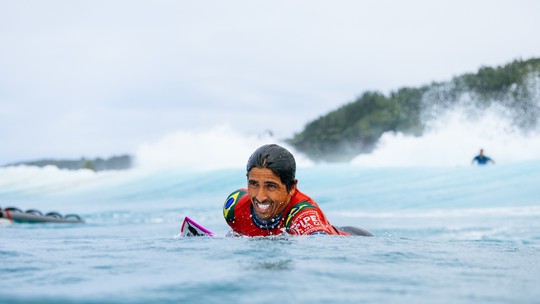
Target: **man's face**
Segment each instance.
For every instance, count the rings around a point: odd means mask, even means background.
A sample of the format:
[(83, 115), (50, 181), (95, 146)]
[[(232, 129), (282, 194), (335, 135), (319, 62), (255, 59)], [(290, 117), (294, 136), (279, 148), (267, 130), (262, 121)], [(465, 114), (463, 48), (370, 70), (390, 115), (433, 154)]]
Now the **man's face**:
[(248, 194), (251, 200), (255, 213), (259, 219), (266, 220), (271, 219), (280, 214), (287, 206), (296, 189), (296, 185), (292, 186), (291, 191), (287, 194), (286, 186), (281, 181), (279, 177), (271, 170), (267, 168), (261, 168), (253, 167), (248, 174)]

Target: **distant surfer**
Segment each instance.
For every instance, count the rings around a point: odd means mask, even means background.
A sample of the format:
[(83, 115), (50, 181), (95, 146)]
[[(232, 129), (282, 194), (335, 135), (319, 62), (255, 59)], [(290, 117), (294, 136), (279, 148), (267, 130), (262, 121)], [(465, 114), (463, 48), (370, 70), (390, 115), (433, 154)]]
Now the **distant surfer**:
[(247, 236), (267, 236), (285, 233), (293, 235), (309, 235), (316, 234), (339, 235), (357, 235), (372, 236), (371, 232), (354, 227), (345, 227), (337, 228), (331, 225), (316, 202), (308, 196), (297, 189), (298, 182), (295, 178), (296, 164), (293, 156), (287, 149), (275, 144), (269, 144), (258, 148), (250, 157), (246, 165), (247, 179), (247, 189), (242, 188), (229, 195), (223, 206), (223, 212), (225, 220), (235, 233)]
[(480, 149), (479, 155), (475, 156), (472, 161), (472, 164), (476, 163), (475, 162), (479, 165), (486, 165), (489, 163), (496, 163), (491, 158), (485, 155), (484, 154), (484, 150), (482, 149)]

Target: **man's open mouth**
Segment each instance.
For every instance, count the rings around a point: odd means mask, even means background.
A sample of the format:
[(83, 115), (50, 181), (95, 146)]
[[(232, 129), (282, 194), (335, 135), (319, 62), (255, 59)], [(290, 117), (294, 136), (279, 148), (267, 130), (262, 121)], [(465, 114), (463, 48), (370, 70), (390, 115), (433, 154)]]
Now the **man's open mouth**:
[(271, 206), (272, 205), (271, 202), (256, 202), (256, 204), (257, 208), (261, 211), (265, 211), (269, 210), (269, 209)]

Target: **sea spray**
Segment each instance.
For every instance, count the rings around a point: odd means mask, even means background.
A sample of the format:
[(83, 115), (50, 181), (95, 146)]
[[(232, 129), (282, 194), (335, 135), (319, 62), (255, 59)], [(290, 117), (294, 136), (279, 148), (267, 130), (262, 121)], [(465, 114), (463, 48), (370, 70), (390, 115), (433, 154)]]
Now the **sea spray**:
[(540, 131), (531, 129), (527, 133), (520, 129), (506, 116), (502, 115), (499, 107), (495, 105), (484, 110), (482, 117), (472, 117), (466, 109), (457, 108), (444, 112), (439, 118), (428, 123), (425, 133), (420, 137), (406, 136), (401, 133), (387, 132), (382, 136), (375, 150), (371, 153), (357, 156), (351, 163), (357, 165), (375, 167), (398, 166), (465, 166), (470, 165), (472, 158), (483, 148), (486, 154), (491, 157), (498, 163), (516, 162), (536, 159), (540, 153)]
[(234, 129), (229, 126), (224, 125), (197, 132), (186, 130), (180, 130), (166, 135), (154, 142), (142, 144), (136, 152), (136, 167), (166, 168), (178, 168), (202, 170), (212, 170), (228, 168), (244, 168), (248, 158), (258, 147), (270, 143), (277, 143), (289, 149), (295, 156), (298, 165), (303, 167), (312, 163), (288, 145), (273, 137), (270, 133), (258, 134), (247, 134)]

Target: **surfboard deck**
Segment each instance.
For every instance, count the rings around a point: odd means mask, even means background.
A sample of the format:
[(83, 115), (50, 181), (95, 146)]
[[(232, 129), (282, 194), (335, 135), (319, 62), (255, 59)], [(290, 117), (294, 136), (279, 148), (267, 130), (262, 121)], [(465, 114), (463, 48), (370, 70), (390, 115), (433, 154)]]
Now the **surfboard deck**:
[(182, 224), (181, 229), (180, 235), (183, 237), (205, 236), (208, 236), (213, 237), (214, 235), (213, 233), (199, 224), (197, 223), (193, 220), (186, 216)]

